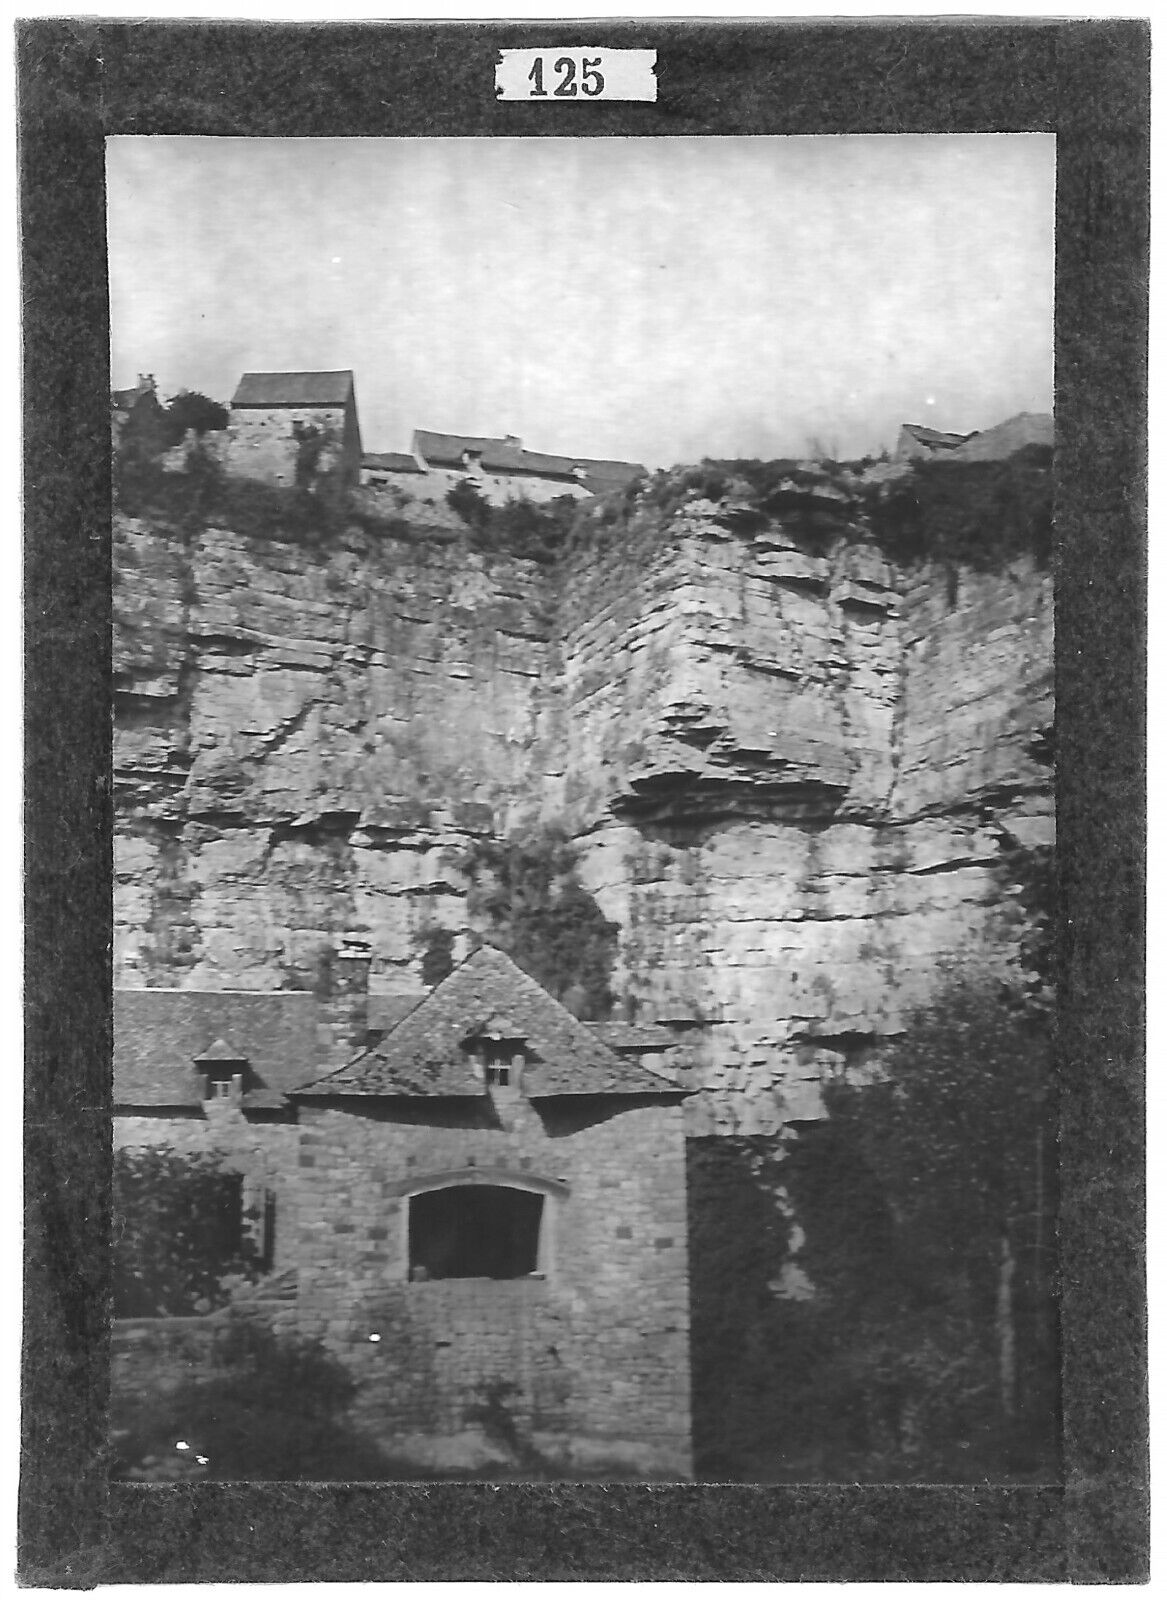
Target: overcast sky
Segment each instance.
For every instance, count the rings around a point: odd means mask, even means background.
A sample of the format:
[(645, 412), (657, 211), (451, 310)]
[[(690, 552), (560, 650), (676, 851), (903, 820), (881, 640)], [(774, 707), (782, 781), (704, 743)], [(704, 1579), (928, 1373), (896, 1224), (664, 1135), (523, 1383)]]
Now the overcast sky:
[(164, 396), (189, 387), (228, 401), (243, 370), (354, 369), (365, 449), (405, 448), (414, 427), (517, 436), (534, 449), (666, 464), (709, 456), (783, 456), (815, 446), (854, 456), (892, 444), (903, 420), (967, 433), (1023, 410), (1051, 410), (1054, 138), (1035, 135), (757, 138), (285, 140), (121, 136), (107, 141), (113, 383), (119, 388), (152, 371)]

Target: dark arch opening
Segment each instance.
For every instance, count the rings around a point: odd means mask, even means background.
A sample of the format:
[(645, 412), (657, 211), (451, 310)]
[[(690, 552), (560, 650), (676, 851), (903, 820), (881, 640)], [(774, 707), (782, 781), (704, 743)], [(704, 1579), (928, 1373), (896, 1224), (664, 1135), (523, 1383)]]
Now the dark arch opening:
[(409, 1264), (411, 1280), (479, 1277), (509, 1279), (527, 1276), (537, 1270), (540, 1232), (544, 1202), (543, 1195), (510, 1187), (462, 1184), (415, 1194), (409, 1201)]

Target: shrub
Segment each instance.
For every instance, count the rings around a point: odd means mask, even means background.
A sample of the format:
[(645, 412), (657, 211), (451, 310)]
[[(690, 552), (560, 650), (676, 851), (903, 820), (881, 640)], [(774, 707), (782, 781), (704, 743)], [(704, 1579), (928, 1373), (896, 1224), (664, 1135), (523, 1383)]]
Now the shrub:
[(866, 503), (874, 538), (887, 555), (902, 565), (912, 565), (928, 559), (954, 562), (980, 570), (998, 570), (1020, 555), (1028, 555), (1044, 568), (1052, 555), (1052, 452), (1048, 446), (1030, 445), (1003, 461), (918, 461), (911, 473), (868, 492)]
[[(325, 1480), (368, 1480), (393, 1476), (389, 1463), (375, 1445), (354, 1430), (346, 1415), (356, 1393), (356, 1384), (345, 1368), (316, 1341), (273, 1332), (269, 1327), (235, 1317), (216, 1341), (210, 1371), (185, 1379), (173, 1390), (146, 1398), (115, 1394), (112, 1421), (117, 1450), (114, 1476), (150, 1481), (172, 1480), (180, 1476), (214, 1479)], [(190, 1446), (186, 1452), (175, 1452), (178, 1440)]]
[(480, 532), (485, 530), (490, 521), (491, 507), (471, 480), (467, 479), (459, 482), (447, 492), (446, 502), (469, 527)]
[(432, 988), (444, 980), (454, 969), (453, 953), (454, 935), (452, 930), (431, 925), (424, 932), (425, 943), (421, 966), (421, 982), (428, 988)]
[(241, 1178), (226, 1170), (220, 1157), (210, 1154), (184, 1154), (167, 1147), (119, 1150), (115, 1155), (113, 1178), (113, 1302), (115, 1316), (189, 1315), (211, 1310), (228, 1299), (224, 1280), (233, 1275), (256, 1276), (260, 1255), (242, 1227)]
[(575, 522), (578, 502), (571, 496), (560, 496), (542, 505), (521, 498), (509, 500), (499, 506), (492, 506), (481, 494), (473, 482), (468, 479), (457, 483), (446, 495), (447, 503), (461, 518), (468, 528), (471, 548), (546, 564), (555, 560)]
[(615, 957), (618, 926), (606, 919), (595, 900), (577, 879), (575, 852), (561, 828), (546, 826), (533, 833), (511, 835), (508, 839), (477, 841), (466, 864), (471, 881), (467, 907), (470, 918), (531, 976), (579, 1017), (598, 1019), (608, 1016), (613, 1002), (609, 984)]
[(165, 442), (172, 446), (181, 442), (190, 430), (200, 437), (208, 433), (227, 429), (229, 418), (227, 408), (198, 391), (180, 390), (163, 410), (163, 423)]

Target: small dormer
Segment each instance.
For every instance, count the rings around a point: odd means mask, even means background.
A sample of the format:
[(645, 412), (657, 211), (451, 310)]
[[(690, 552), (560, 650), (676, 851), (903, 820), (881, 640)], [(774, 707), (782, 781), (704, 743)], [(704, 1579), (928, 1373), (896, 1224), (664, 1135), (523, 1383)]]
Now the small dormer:
[(249, 1059), (221, 1037), (217, 1039), (193, 1062), (202, 1079), (202, 1097), (205, 1102), (227, 1101), (238, 1106), (245, 1090)]
[(522, 1071), (527, 1058), (525, 1035), (516, 1023), (495, 1013), (463, 1040), (463, 1048), (467, 1050), (479, 1075), (488, 1088), (518, 1090), (521, 1085)]

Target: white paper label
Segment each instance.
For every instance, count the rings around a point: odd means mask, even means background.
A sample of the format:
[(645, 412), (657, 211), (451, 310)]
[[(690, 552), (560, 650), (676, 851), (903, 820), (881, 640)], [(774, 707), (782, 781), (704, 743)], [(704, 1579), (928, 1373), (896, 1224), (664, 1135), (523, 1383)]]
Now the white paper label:
[(656, 50), (608, 49), (601, 47), (558, 47), (547, 49), (501, 49), (495, 80), (496, 97), (510, 101), (657, 101)]

